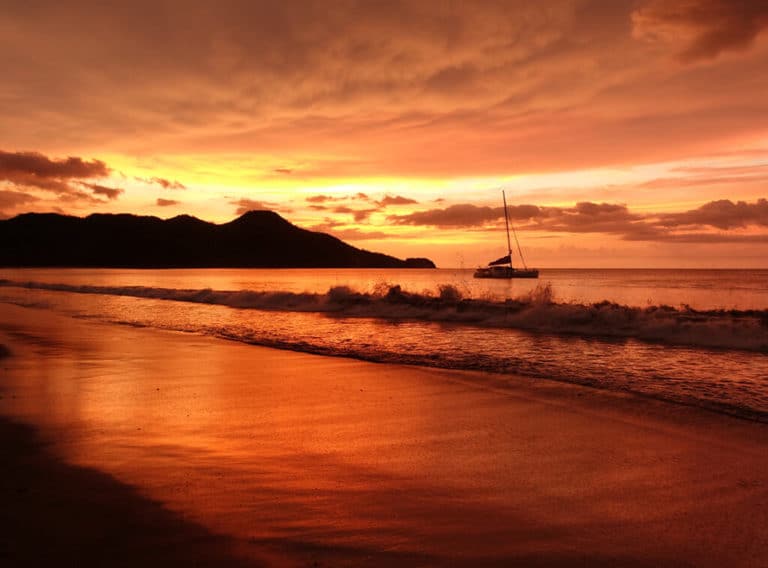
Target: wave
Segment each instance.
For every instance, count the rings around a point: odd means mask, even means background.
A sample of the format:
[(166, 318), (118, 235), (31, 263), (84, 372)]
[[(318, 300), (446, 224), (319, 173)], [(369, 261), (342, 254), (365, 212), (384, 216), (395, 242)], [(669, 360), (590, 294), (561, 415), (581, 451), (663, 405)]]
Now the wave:
[(346, 286), (336, 286), (323, 293), (268, 291), (189, 289), (131, 286), (100, 286), (34, 282), (22, 282), (0, 279), (0, 286), (26, 288), (85, 294), (98, 294), (218, 305), (241, 309), (317, 312), (340, 317), (360, 317), (394, 320), (415, 320), (500, 328), (510, 328), (536, 332), (630, 339), (699, 347), (733, 349), (768, 352), (768, 310), (697, 310), (684, 305), (677, 308), (665, 305), (642, 307), (633, 307), (606, 301), (589, 304), (556, 302), (550, 284), (540, 285), (528, 294), (502, 302), (464, 297), (453, 285), (442, 285), (434, 292), (415, 293), (404, 290), (398, 285), (381, 286), (373, 292), (360, 292)]

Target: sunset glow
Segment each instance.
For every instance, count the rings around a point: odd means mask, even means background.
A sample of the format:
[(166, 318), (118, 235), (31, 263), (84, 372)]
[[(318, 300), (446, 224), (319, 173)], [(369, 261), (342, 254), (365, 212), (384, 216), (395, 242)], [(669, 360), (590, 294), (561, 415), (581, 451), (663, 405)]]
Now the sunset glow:
[(539, 267), (768, 267), (768, 72), (768, 3), (748, 0), (561, 0), (538, 5), (525, 2), (224, 2), (132, 2), (111, 6), (43, 1), (15, 2), (0, 11), (0, 109), (0, 218), (31, 211), (56, 211), (81, 216), (96, 212), (125, 212), (169, 218), (183, 213), (222, 223), (250, 209), (271, 209), (298, 226), (332, 234), (356, 246), (402, 257), (429, 257), (442, 267), (473, 267), (503, 253), (501, 192), (504, 188), (528, 260)]

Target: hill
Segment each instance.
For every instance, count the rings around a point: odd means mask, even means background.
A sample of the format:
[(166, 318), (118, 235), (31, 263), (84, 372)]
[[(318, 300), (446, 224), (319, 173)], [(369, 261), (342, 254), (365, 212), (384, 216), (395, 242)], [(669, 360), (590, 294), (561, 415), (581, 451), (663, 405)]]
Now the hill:
[(217, 225), (186, 215), (164, 220), (156, 217), (125, 214), (93, 214), (84, 218), (54, 214), (27, 213), (0, 222), (0, 265), (26, 267), (128, 267), (151, 268), (192, 267), (332, 268), (435, 268), (429, 259), (402, 259), (356, 248), (330, 235), (301, 229), (271, 211), (251, 211), (230, 222)]

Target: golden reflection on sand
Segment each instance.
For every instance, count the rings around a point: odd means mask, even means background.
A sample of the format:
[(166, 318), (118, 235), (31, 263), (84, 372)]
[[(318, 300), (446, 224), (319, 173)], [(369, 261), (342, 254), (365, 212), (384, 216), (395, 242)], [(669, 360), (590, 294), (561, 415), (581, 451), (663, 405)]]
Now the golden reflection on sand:
[(374, 364), (266, 349), (190, 335), (80, 321), (35, 310), (5, 306), (0, 331), (15, 353), (6, 363), (0, 412), (39, 426), (65, 460), (105, 471), (179, 514), (242, 543), (240, 554), (247, 554), (251, 543), (267, 543), (290, 556), (309, 547), (342, 564), (354, 565), (353, 558), (403, 553), (415, 564), (536, 561), (567, 564), (578, 559), (598, 564), (672, 564), (681, 559), (697, 565), (748, 565), (765, 554), (765, 528), (768, 524), (768, 430), (763, 426), (692, 409), (544, 381), (521, 380), (515, 388), (496, 388), (493, 376)]

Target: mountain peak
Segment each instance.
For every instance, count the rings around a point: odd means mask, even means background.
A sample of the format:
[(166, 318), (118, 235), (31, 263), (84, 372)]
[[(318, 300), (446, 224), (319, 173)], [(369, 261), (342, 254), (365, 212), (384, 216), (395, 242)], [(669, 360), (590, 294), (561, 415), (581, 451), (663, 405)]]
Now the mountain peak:
[(251, 210), (246, 212), (236, 219), (226, 224), (233, 225), (257, 225), (261, 227), (295, 226), (274, 211), (268, 210)]
[(0, 222), (0, 266), (175, 267), (348, 268), (421, 268), (431, 265), (422, 259), (401, 260), (387, 255), (358, 249), (330, 235), (304, 230), (294, 225), (273, 211), (253, 210), (228, 223), (215, 225), (184, 214), (164, 221), (159, 218), (126, 214), (95, 214), (84, 218), (63, 216), (55, 214), (22, 216)]

